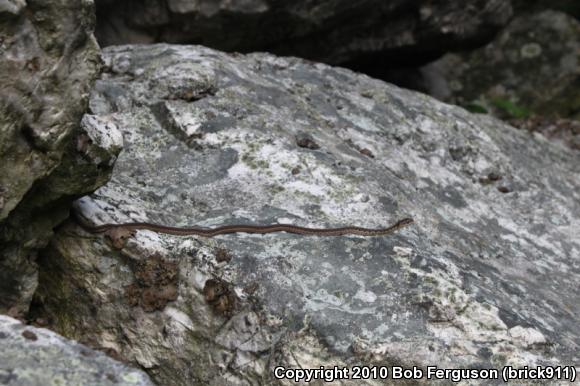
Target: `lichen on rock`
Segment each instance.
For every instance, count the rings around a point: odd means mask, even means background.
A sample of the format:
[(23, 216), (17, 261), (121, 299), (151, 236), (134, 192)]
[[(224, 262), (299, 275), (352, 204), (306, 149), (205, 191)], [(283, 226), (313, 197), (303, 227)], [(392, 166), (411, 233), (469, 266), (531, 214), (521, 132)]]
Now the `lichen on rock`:
[[(55, 0), (30, 0), (26, 1), (3, 1), (0, 5), (0, 253), (0, 312), (22, 317), (27, 311), (37, 283), (37, 270), (35, 262), (38, 251), (48, 244), (54, 228), (67, 217), (71, 199), (96, 189), (108, 179), (113, 164), (100, 165), (87, 159), (74, 144), (83, 141), (85, 133), (79, 124), (87, 106), (90, 89), (100, 69), (99, 49), (92, 33), (94, 26), (93, 1)], [(120, 148), (96, 141), (93, 149), (100, 148), (104, 159), (111, 161)]]
[[(116, 249), (102, 235), (88, 233), (72, 221), (63, 226), (43, 258), (38, 299), (57, 330), (114, 350), (124, 359), (144, 367), (159, 384), (259, 384), (270, 377), (273, 365), (315, 367), (324, 364), (371, 363), (385, 365), (461, 367), (579, 363), (578, 297), (580, 171), (578, 154), (489, 117), (476, 114), (344, 69), (266, 54), (232, 55), (197, 46), (112, 46), (103, 51), (107, 71), (98, 81), (91, 98), (92, 115), (109, 119), (123, 134), (124, 146), (110, 183), (75, 203), (76, 210), (91, 224), (145, 221), (175, 226), (213, 226), (240, 223), (286, 223), (320, 227), (348, 225), (379, 227), (412, 216), (416, 224), (388, 237), (307, 237), (282, 233), (262, 235), (233, 234), (210, 239), (170, 236), (139, 229)], [(156, 261), (175, 266), (175, 296), (165, 297), (162, 306), (145, 309), (126, 295), (127, 286), (147, 281), (141, 268)]]
[(53, 384), (87, 384), (109, 386), (148, 386), (153, 384), (149, 378), (143, 371), (135, 369), (115, 361), (102, 353), (73, 341), (68, 340), (49, 330), (25, 325), (16, 320), (0, 314), (0, 343), (3, 347), (0, 351), (0, 384), (8, 386), (24, 385), (31, 386)]

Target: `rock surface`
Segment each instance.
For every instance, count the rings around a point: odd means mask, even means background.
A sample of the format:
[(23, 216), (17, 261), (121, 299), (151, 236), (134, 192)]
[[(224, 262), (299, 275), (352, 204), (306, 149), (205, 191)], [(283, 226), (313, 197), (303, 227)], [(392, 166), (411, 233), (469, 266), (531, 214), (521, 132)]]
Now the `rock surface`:
[(534, 115), (535, 116), (517, 119), (513, 119), (509, 121), (512, 126), (532, 132), (540, 133), (553, 141), (557, 141), (575, 150), (580, 150), (580, 120), (563, 119), (559, 118), (538, 116)]
[(487, 41), (508, 22), (512, 12), (510, 0), (448, 0), (443, 2), (396, 0), (333, 0), (316, 3), (308, 0), (290, 1), (263, 0), (225, 1), (158, 0), (152, 1), (130, 0), (122, 1), (96, 0), (98, 19), (96, 35), (102, 46), (132, 43), (152, 43), (156, 42), (198, 44), (226, 51), (250, 52), (266, 51), (280, 55), (291, 55), (326, 63), (346, 65), (368, 73), (379, 73), (394, 66), (425, 63), (450, 50), (471, 47)]
[(580, 22), (572, 17), (560, 12), (552, 11), (545, 11), (540, 13), (530, 15), (526, 14), (514, 19), (510, 24), (493, 42), (478, 50), (464, 54), (449, 54), (424, 68), (423, 72), (427, 80), (427, 89), (428, 93), (444, 101), (490, 112), (502, 118), (522, 118), (533, 113), (537, 114), (580, 119)]
[[(92, 119), (107, 120), (121, 129), (125, 143), (110, 183), (75, 204), (80, 220), (92, 224), (144, 221), (173, 225), (213, 226), (237, 223), (284, 223), (324, 227), (350, 225), (380, 227), (411, 215), (417, 224), (387, 237), (307, 237), (282, 233), (263, 235), (234, 234), (210, 239), (162, 235), (149, 231), (116, 230), (105, 235), (87, 233), (74, 221), (63, 226), (42, 258), (36, 312), (62, 334), (109, 350), (146, 369), (158, 384), (293, 384), (272, 379), (274, 366), (313, 368), (323, 366), (384, 365), (495, 368), (505, 366), (572, 365), (580, 362), (580, 289), (580, 154), (514, 128), (488, 116), (478, 115), (346, 70), (268, 54), (231, 55), (200, 47), (155, 45), (111, 47), (103, 51), (106, 68), (90, 99)], [(342, 384), (379, 384), (371, 380), (353, 380)]]
[(106, 149), (97, 162), (83, 151), (94, 152), (99, 143), (91, 144), (91, 135), (80, 129), (79, 124), (87, 106), (89, 91), (99, 69), (98, 47), (92, 34), (94, 23), (93, 1), (61, 0), (19, 0), (15, 1), (0, 1), (0, 312), (17, 316), (26, 312), (36, 285), (37, 272), (35, 262), (37, 250), (46, 246), (52, 234), (52, 228), (68, 217), (68, 208), (73, 198), (95, 189), (106, 181), (111, 169), (109, 161), (113, 161), (115, 149)]
[(69, 341), (49, 330), (23, 325), (19, 321), (6, 316), (0, 315), (0, 380), (0, 385), (13, 386), (76, 385), (136, 385), (153, 385), (147, 375), (141, 371), (119, 363), (101, 353), (75, 342)]
[(520, 14), (541, 12), (545, 10), (553, 10), (563, 12), (575, 17), (576, 19), (580, 20), (580, 3), (576, 0), (512, 0), (514, 11), (518, 15)]

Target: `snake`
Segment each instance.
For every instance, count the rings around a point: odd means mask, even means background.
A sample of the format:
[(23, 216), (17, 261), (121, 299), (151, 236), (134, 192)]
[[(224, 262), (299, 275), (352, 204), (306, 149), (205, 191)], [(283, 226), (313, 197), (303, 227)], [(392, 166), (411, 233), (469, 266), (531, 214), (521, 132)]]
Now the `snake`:
[(264, 234), (278, 232), (284, 232), (301, 235), (324, 236), (361, 235), (362, 236), (382, 236), (390, 234), (410, 225), (415, 221), (411, 218), (404, 218), (385, 228), (366, 228), (354, 226), (350, 226), (334, 228), (312, 228), (286, 224), (258, 225), (248, 225), (240, 224), (220, 226), (212, 228), (196, 227), (177, 227), (145, 222), (130, 222), (115, 224), (110, 223), (94, 226), (86, 224), (73, 210), (74, 217), (82, 228), (91, 233), (103, 233), (110, 230), (122, 228), (130, 231), (135, 230), (147, 230), (159, 233), (181, 236), (187, 236), (194, 235), (204, 237), (212, 237), (220, 235), (236, 233)]

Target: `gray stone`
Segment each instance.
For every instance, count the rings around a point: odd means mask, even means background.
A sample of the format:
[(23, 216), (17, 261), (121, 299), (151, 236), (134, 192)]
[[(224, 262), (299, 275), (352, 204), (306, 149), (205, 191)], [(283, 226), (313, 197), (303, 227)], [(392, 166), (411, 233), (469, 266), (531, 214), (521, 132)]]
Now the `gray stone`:
[[(319, 227), (354, 225), (380, 228), (410, 215), (417, 223), (387, 237), (308, 237), (282, 233), (262, 235), (236, 234), (212, 238), (170, 236), (147, 231), (89, 234), (73, 220), (62, 227), (42, 260), (38, 298), (54, 328), (62, 334), (115, 350), (123, 359), (143, 367), (158, 384), (292, 384), (273, 379), (274, 366), (313, 368), (324, 366), (383, 365), (494, 368), (505, 366), (576, 365), (580, 362), (579, 308), (580, 296), (580, 154), (538, 136), (519, 131), (489, 116), (471, 114), (467, 111), (344, 69), (265, 54), (231, 55), (200, 47), (155, 45), (111, 47), (103, 52), (107, 70), (96, 85), (89, 104), (95, 120), (108, 119), (123, 133), (125, 144), (110, 183), (74, 204), (82, 221), (93, 224), (147, 221), (174, 226), (283, 223)], [(350, 380), (342, 384), (381, 384), (372, 380)], [(490, 384), (472, 379), (468, 384)]]
[(437, 61), (423, 68), (429, 94), (447, 102), (489, 112), (501, 118), (523, 118), (532, 114), (566, 117), (580, 119), (580, 22), (572, 17), (560, 12), (552, 11), (546, 11), (535, 14), (525, 14), (513, 20), (507, 28), (491, 43), (475, 51), (463, 54), (449, 54)]
[(281, 55), (292, 55), (326, 63), (344, 65), (367, 72), (379, 72), (405, 64), (421, 65), (448, 51), (481, 45), (507, 24), (512, 14), (510, 0), (448, 0), (444, 1), (372, 0), (357, 1), (345, 0), (331, 0), (317, 3), (307, 0), (284, 1), (266, 0), (148, 0), (128, 0), (122, 1), (96, 0), (99, 24), (95, 33), (102, 46), (136, 43), (152, 43), (159, 42), (202, 45), (226, 51), (247, 52), (265, 51)]
[(0, 14), (6, 14), (19, 15), (24, 8), (25, 8), (26, 4), (24, 0), (0, 0)]
[[(65, 219), (72, 199), (95, 189), (106, 181), (111, 170), (111, 163), (97, 164), (86, 158), (76, 147), (89, 137), (78, 126), (86, 109), (90, 89), (99, 69), (98, 47), (92, 34), (94, 26), (94, 11), (92, 1), (62, 0), (13, 0), (0, 2), (0, 312), (16, 316), (26, 313), (36, 285), (37, 272), (35, 262), (38, 251), (49, 242), (53, 228)], [(114, 149), (102, 149), (109, 154), (102, 157), (105, 162), (115, 157)], [(86, 143), (85, 150), (99, 145)]]
[(2, 348), (0, 352), (0, 385), (15, 386), (74, 385), (124, 385), (128, 386), (153, 385), (147, 375), (141, 371), (115, 361), (102, 353), (75, 342), (67, 340), (53, 332), (46, 329), (23, 325), (19, 321), (0, 314), (0, 344)]

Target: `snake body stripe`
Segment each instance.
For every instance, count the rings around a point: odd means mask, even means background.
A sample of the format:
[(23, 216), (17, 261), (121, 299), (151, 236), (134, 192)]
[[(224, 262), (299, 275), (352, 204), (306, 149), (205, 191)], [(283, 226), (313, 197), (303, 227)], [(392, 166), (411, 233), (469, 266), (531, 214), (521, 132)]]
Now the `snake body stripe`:
[(88, 225), (77, 216), (75, 216), (81, 226), (90, 233), (102, 233), (117, 228), (123, 228), (129, 230), (148, 230), (160, 233), (183, 236), (195, 235), (205, 237), (213, 237), (218, 235), (236, 233), (247, 233), (262, 234), (278, 232), (284, 232), (303, 235), (328, 236), (339, 236), (348, 234), (366, 236), (381, 236), (390, 234), (415, 222), (410, 218), (405, 218), (386, 228), (380, 228), (372, 229), (352, 226), (336, 228), (310, 228), (286, 224), (260, 225), (229, 225), (212, 228), (192, 227), (178, 227), (168, 226), (144, 222), (133, 222), (117, 224), (106, 224), (95, 226)]

